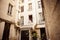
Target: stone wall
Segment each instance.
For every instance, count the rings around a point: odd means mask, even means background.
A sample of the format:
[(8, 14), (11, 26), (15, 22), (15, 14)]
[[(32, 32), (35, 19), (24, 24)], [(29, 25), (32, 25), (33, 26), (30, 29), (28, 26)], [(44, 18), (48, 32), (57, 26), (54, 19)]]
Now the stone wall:
[(2, 37), (4, 29), (5, 22), (2, 22), (1, 20), (0, 25), (0, 40), (2, 40)]
[(46, 25), (46, 29), (49, 29), (45, 31), (48, 31), (47, 35), (49, 32), (49, 39), (52, 40), (60, 40), (60, 0), (43, 0), (44, 12)]
[(17, 39), (16, 32), (15, 27), (14, 29), (14, 24), (11, 24), (10, 29), (10, 31), (9, 40), (16, 40)]

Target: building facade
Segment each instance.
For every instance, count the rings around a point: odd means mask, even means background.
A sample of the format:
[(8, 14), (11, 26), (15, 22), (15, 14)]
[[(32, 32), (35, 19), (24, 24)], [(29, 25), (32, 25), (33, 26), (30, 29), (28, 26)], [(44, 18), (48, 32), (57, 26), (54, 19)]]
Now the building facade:
[[(38, 40), (42, 40), (40, 39), (44, 40), (43, 39), (42, 35), (46, 35), (45, 31), (45, 27), (44, 14), (42, 13), (42, 9), (41, 0), (19, 0), (19, 24), (18, 22), (20, 29), (20, 40), (25, 40), (23, 39), (30, 40), (35, 40), (33, 39)], [(31, 35), (34, 35), (34, 33), (38, 34), (36, 35), (36, 39)], [(43, 31), (43, 32), (42, 33), (42, 31)], [(23, 36), (23, 34), (24, 34), (24, 35)], [(28, 36), (28, 37), (27, 38), (27, 36)]]
[(17, 3), (18, 5), (18, 0), (0, 0), (0, 40), (13, 40), (17, 39), (16, 35), (16, 31), (15, 24), (17, 20), (18, 11), (18, 7)]

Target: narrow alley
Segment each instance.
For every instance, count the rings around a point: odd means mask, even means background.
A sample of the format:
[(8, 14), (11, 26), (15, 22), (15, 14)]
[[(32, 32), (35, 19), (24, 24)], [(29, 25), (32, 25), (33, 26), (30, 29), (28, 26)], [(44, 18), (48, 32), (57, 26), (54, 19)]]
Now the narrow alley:
[(0, 0), (0, 40), (60, 40), (60, 26), (59, 28), (60, 24), (60, 0)]

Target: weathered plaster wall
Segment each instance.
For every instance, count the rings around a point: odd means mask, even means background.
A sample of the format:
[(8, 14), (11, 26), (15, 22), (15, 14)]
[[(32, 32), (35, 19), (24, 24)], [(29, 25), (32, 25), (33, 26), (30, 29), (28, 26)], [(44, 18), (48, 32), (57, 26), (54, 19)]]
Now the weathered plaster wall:
[(43, 0), (44, 10), (45, 19), (46, 23), (46, 29), (49, 29), (47, 30), (49, 33), (49, 39), (52, 40), (60, 40), (60, 0)]

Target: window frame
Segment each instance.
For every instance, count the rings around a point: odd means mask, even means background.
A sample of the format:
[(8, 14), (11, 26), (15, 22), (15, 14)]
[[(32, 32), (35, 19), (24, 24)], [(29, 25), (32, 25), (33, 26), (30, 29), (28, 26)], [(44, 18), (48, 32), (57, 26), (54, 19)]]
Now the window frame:
[(28, 6), (28, 10), (31, 11), (32, 9), (32, 3), (29, 3)]
[(13, 5), (9, 3), (8, 8), (8, 15), (12, 16)]
[(41, 1), (38, 1), (38, 8), (41, 8)]
[(24, 24), (24, 16), (21, 16), (21, 26), (25, 25)]
[(24, 12), (24, 6), (21, 6), (21, 12)]
[(29, 15), (29, 19), (32, 23), (33, 21), (33, 16), (31, 15)]

